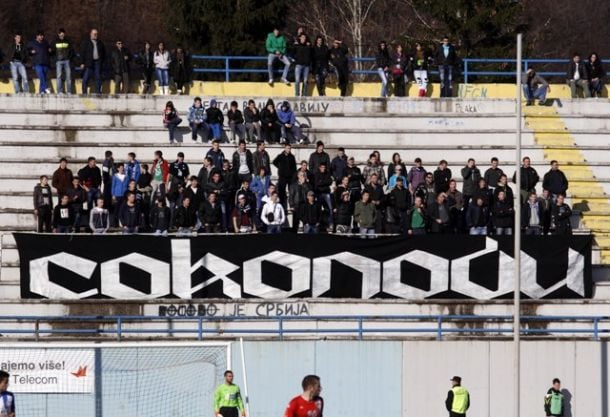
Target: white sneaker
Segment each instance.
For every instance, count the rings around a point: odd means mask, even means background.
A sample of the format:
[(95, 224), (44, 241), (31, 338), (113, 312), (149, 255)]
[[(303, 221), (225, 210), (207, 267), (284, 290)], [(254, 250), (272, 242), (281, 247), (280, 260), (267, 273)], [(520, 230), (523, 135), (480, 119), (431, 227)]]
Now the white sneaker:
[(286, 143), (286, 139), (284, 138), (280, 138), (280, 144), (282, 144)]
[(286, 78), (282, 78), (281, 81), (287, 85), (290, 85), (290, 83)]
[(299, 139), (298, 143), (301, 144), (302, 144), (304, 143), (304, 139), (300, 138), (302, 139)]
[(48, 87), (46, 90), (45, 88), (45, 93), (48, 94), (52, 93), (51, 92), (51, 91)]
[(272, 86), (273, 86), (274, 81), (272, 80), (274, 79), (269, 79), (268, 82), (269, 85)]

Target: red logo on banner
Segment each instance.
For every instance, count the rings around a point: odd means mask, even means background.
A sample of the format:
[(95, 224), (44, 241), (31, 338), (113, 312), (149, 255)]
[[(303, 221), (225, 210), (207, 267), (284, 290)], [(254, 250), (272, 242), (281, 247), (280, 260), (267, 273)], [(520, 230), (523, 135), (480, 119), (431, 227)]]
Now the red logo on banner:
[(75, 372), (71, 372), (71, 374), (77, 378), (86, 377), (87, 375), (87, 366), (83, 366), (85, 367), (79, 367), (77, 371)]

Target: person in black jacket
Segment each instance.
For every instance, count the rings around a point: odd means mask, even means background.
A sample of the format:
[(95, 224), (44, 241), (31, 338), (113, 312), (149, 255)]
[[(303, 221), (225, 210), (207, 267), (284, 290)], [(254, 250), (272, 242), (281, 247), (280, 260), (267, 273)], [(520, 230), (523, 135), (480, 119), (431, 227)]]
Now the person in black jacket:
[(261, 120), (261, 127), (263, 140), (267, 143), (278, 143), (281, 133), (281, 128), (276, 110), (275, 105), (272, 99), (268, 99), (265, 108), (261, 112), (260, 116)]
[(447, 192), (449, 188), (449, 182), (452, 178), (452, 174), (451, 170), (447, 166), (447, 161), (443, 159), (439, 163), (439, 167), (433, 172), (435, 193), (438, 194), (442, 192)]
[(330, 62), (334, 67), (337, 74), (337, 83), (340, 90), (340, 96), (345, 97), (347, 94), (347, 90), (349, 79), (349, 69), (348, 54), (349, 52), (347, 46), (339, 39), (335, 39), (333, 42), (333, 46), (330, 50)]
[(114, 89), (114, 94), (122, 93), (127, 94), (129, 91), (129, 79), (131, 55), (127, 48), (123, 47), (123, 43), (120, 39), (116, 41), (116, 47), (112, 49), (111, 55), (110, 55), (115, 84)]
[(147, 94), (151, 93), (151, 88), (153, 85), (153, 76), (155, 71), (154, 56), (154, 51), (152, 50), (150, 42), (146, 41), (144, 44), (144, 48), (138, 55), (138, 63), (142, 71), (143, 81), (143, 93)]
[(292, 227), (292, 232), (297, 234), (301, 218), (300, 220), (301, 206), (307, 202), (307, 194), (312, 191), (310, 183), (308, 183), (306, 173), (299, 171), (297, 174), (297, 181), (290, 186), (289, 197), (289, 204), (293, 212)]
[(45, 34), (40, 30), (36, 35), (35, 39), (28, 43), (27, 48), (31, 57), (32, 64), (37, 76), (39, 79), (39, 94), (50, 94), (51, 90), (48, 88), (47, 81), (47, 75), (50, 63), (50, 59), (51, 47), (45, 39)]
[(210, 104), (206, 111), (206, 117), (207, 123), (210, 129), (212, 139), (210, 142), (216, 140), (220, 141), (222, 138), (224, 118), (222, 111), (217, 107), (217, 100), (213, 98), (210, 100)]
[(511, 203), (510, 205), (506, 199), (506, 195), (503, 191), (499, 191), (492, 207), (492, 222), (495, 229), (495, 235), (512, 235), (514, 220), (513, 222), (514, 210)]
[(294, 156), (291, 152), (291, 145), (287, 142), (284, 146), (284, 151), (276, 156), (272, 164), (278, 169), (277, 176), (278, 174), (277, 190), (280, 202), (285, 209), (286, 207), (286, 187), (290, 185), (296, 172), (296, 160)]
[(96, 84), (96, 93), (101, 95), (102, 85), (102, 74), (101, 76), (102, 65), (106, 56), (106, 51), (103, 42), (98, 39), (98, 33), (97, 29), (92, 29), (90, 32), (90, 37), (81, 44), (81, 69), (83, 72), (82, 94), (87, 94), (88, 83), (92, 75), (94, 76)]
[(489, 224), (490, 216), (490, 209), (484, 205), (484, 200), (480, 197), (472, 200), (466, 212), (466, 224), (470, 235), (487, 235), (487, 228)]
[(411, 195), (407, 187), (405, 187), (403, 177), (399, 176), (396, 181), (396, 185), (389, 194), (389, 205), (388, 209), (392, 209), (397, 218), (399, 227), (399, 232), (402, 234), (406, 234), (408, 229), (407, 221), (408, 215), (408, 211), (411, 207)]
[[(64, 29), (59, 29), (56, 40), (52, 43), (51, 47), (53, 55), (55, 55), (56, 65), (56, 81), (57, 93), (65, 93), (70, 94), (72, 93), (71, 70), (71, 61), (74, 56), (74, 51), (72, 43), (66, 38)], [(63, 84), (63, 79), (62, 74), (65, 74), (65, 90)]]
[(62, 196), (60, 203), (54, 208), (53, 215), (53, 219), (52, 224), (54, 233), (71, 233), (73, 225), (75, 221), (75, 214), (69, 197), (67, 194)]
[(100, 190), (102, 182), (102, 178), (100, 170), (97, 166), (95, 157), (90, 156), (88, 159), (87, 165), (86, 165), (78, 171), (78, 176), (80, 179), (82, 186), (86, 191), (88, 195), (88, 202), (89, 208), (92, 208), (95, 200), (101, 196)]
[(324, 210), (328, 215), (326, 223), (328, 227), (332, 230), (334, 224), (332, 212), (333, 212), (333, 207), (331, 195), (331, 188), (333, 181), (332, 177), (327, 168), (326, 162), (319, 165), (318, 170), (314, 175), (314, 190), (316, 194), (317, 200), (324, 204)]
[(452, 83), (453, 73), (458, 64), (458, 58), (454, 46), (450, 43), (449, 39), (446, 35), (442, 41), (442, 43), (437, 51), (435, 62), (439, 69), (441, 88), (440, 97), (452, 97)]
[(557, 195), (561, 194), (565, 195), (569, 184), (567, 179), (565, 175), (559, 168), (558, 161), (554, 160), (551, 163), (551, 169), (544, 175), (543, 180), (543, 189), (549, 190), (552, 196), (553, 201), (556, 201)]
[(51, 233), (52, 229), (52, 224), (51, 224), (53, 209), (53, 199), (51, 187), (48, 184), (48, 177), (44, 175), (40, 177), (40, 183), (35, 186), (33, 198), (34, 208), (34, 213), (37, 218), (38, 225), (37, 230), (38, 233), (46, 232), (47, 233)]
[(385, 41), (381, 41), (378, 46), (378, 49), (376, 57), (376, 64), (377, 72), (381, 81), (381, 97), (388, 97), (388, 79), (390, 68), (391, 62), (389, 50)]
[(243, 114), (245, 121), (245, 126), (247, 134), (246, 142), (254, 142), (263, 140), (261, 130), (261, 123), (260, 112), (256, 105), (255, 101), (252, 99), (250, 99), (247, 106), (244, 110)]
[(314, 45), (312, 55), (313, 71), (316, 81), (316, 85), (319, 96), (325, 96), (325, 80), (328, 74), (330, 54), (328, 49), (322, 36), (317, 36)]
[(15, 34), (14, 38), (14, 42), (9, 49), (8, 56), (10, 63), (11, 74), (15, 91), (16, 94), (29, 92), (29, 86), (25, 64), (28, 58), (29, 54), (27, 49), (20, 34)]
[(307, 88), (309, 73), (312, 62), (312, 49), (306, 35), (303, 33), (299, 35), (298, 42), (294, 48), (295, 74), (295, 96), (307, 96)]
[(136, 200), (136, 194), (127, 191), (126, 196), (126, 201), (121, 207), (119, 215), (119, 220), (124, 234), (131, 234), (138, 233), (141, 222), (141, 214), (140, 207)]
[(588, 72), (589, 78), (589, 84), (592, 97), (602, 97), (602, 92), (605, 80), (606, 74), (602, 63), (599, 59), (598, 54), (594, 52), (590, 56), (586, 67)]
[(184, 50), (181, 46), (178, 46), (171, 59), (170, 68), (170, 72), (173, 80), (176, 85), (176, 91), (179, 95), (186, 94), (185, 86), (190, 83), (191, 69), (191, 63), (190, 54)]
[(404, 51), (402, 45), (398, 44), (395, 49), (395, 53), (392, 55), (391, 62), (391, 71), (393, 79), (394, 85), (394, 95), (397, 97), (404, 97), (406, 94), (407, 68), (409, 63), (409, 59)]
[(199, 216), (200, 220), (204, 227), (206, 233), (220, 233), (221, 229), (221, 225), (222, 213), (220, 204), (217, 201), (217, 195), (214, 193), (210, 193), (206, 201), (204, 201), (199, 210)]
[(306, 202), (299, 206), (299, 218), (303, 223), (303, 233), (308, 234), (314, 234), (318, 233), (318, 227), (320, 226), (321, 216), (322, 216), (321, 211), (320, 205), (316, 201), (315, 194), (312, 190), (307, 193)]
[(430, 229), (431, 233), (444, 234), (449, 233), (451, 229), (450, 227), (451, 217), (450, 212), (445, 193), (441, 193), (436, 196), (435, 201), (428, 207), (427, 212), (430, 219)]
[(190, 235), (194, 231), (197, 221), (196, 217), (197, 211), (191, 205), (191, 200), (187, 197), (182, 198), (182, 205), (177, 208), (175, 216), (175, 225), (178, 229), (177, 234), (179, 236), (186, 236)]
[(570, 87), (572, 98), (578, 98), (578, 89), (582, 89), (584, 98), (592, 97), (589, 87), (589, 76), (587, 68), (581, 60), (579, 53), (574, 53), (572, 60), (568, 65), (567, 74), (566, 73), (567, 82)]
[[(539, 180), (539, 177), (535, 169), (530, 166), (531, 162), (529, 157), (525, 156), (522, 160), (521, 173), (520, 185), (521, 203), (527, 200), (528, 196), (531, 192), (535, 192), (535, 187)], [(512, 180), (516, 185), (516, 171), (513, 176)]]
[(250, 182), (255, 172), (253, 164), (253, 156), (250, 150), (246, 149), (246, 144), (244, 140), (240, 140), (237, 150), (233, 153), (232, 158), (232, 167), (233, 171), (238, 178), (240, 182), (245, 180)]
[(159, 198), (156, 202), (156, 206), (152, 209), (150, 215), (150, 219), (151, 227), (154, 232), (155, 236), (166, 236), (170, 225), (170, 220), (171, 216), (170, 209), (166, 205), (165, 198)]
[(569, 206), (564, 202), (565, 196), (561, 193), (557, 198), (556, 204), (552, 207), (551, 212), (551, 233), (554, 235), (571, 235), (572, 233), (571, 220), (572, 212)]
[(238, 105), (237, 101), (232, 101), (230, 104), (230, 108), (227, 112), (227, 117), (229, 126), (231, 133), (230, 143), (236, 143), (236, 137), (239, 138), (240, 144), (243, 140), (245, 146), (246, 134), (246, 128), (244, 122), (244, 118), (241, 111), (238, 109)]

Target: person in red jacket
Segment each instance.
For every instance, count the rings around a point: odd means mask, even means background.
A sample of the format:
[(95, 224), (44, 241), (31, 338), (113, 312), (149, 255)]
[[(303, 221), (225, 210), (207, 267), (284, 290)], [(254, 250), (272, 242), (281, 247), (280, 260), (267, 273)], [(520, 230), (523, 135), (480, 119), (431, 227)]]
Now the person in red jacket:
[(152, 190), (151, 197), (151, 205), (159, 198), (165, 198), (166, 192), (169, 185), (168, 183), (169, 177), (169, 165), (167, 161), (163, 159), (162, 151), (158, 150), (154, 154), (154, 160), (152, 164), (151, 171), (152, 180), (151, 183)]

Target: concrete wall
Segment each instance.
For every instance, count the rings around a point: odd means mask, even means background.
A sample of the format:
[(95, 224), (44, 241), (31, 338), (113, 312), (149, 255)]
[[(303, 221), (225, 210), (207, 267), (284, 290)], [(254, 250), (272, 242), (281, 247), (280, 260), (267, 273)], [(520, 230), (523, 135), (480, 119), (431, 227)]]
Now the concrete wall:
[[(321, 341), (317, 342), (254, 342), (245, 344), (252, 417), (280, 416), (289, 399), (298, 393), (300, 380), (306, 373), (315, 373), (321, 376), (327, 417), (367, 417), (372, 415), (390, 417), (445, 417), (444, 399), (450, 386), (449, 379), (454, 375), (462, 376), (464, 385), (471, 392), (472, 406), (468, 413), (468, 417), (509, 417), (513, 415), (513, 360), (511, 343), (498, 341), (450, 342), (339, 342)], [(608, 416), (608, 347), (606, 342), (527, 341), (522, 343), (521, 416), (543, 415), (543, 398), (554, 377), (561, 378), (568, 402), (566, 417)], [(234, 364), (239, 364), (237, 347), (234, 351)], [(241, 368), (235, 365), (236, 373), (241, 382)]]

